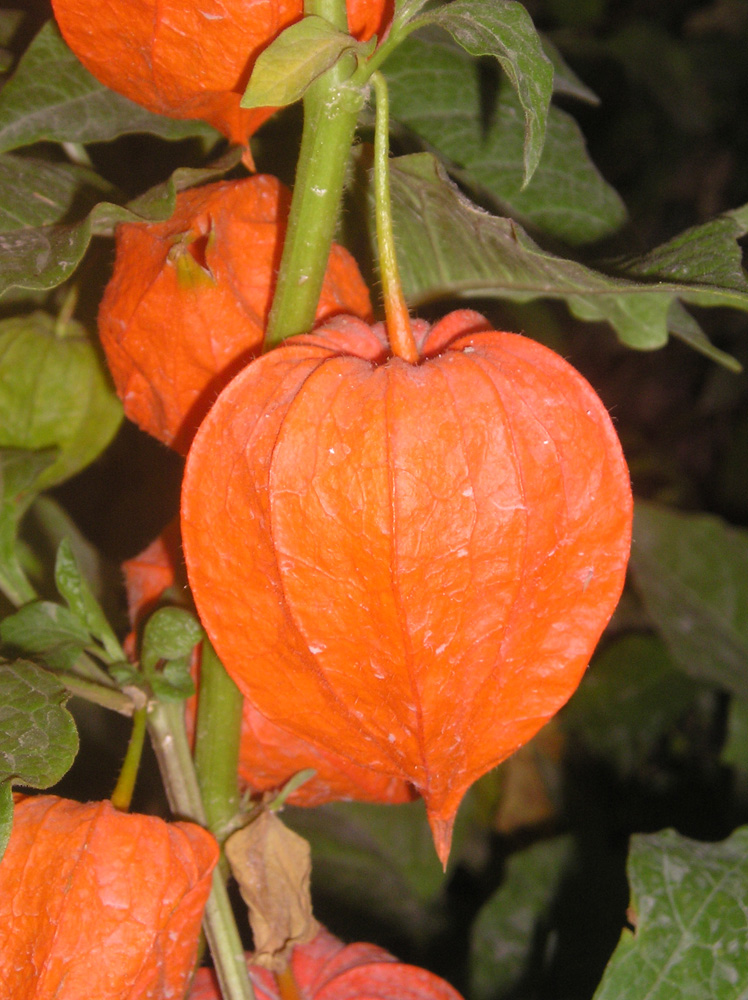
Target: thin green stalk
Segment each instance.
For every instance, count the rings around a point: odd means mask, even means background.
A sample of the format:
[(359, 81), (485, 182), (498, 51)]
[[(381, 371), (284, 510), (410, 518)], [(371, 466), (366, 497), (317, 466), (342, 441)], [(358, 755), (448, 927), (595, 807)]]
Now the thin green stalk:
[(128, 694), (113, 687), (94, 681), (86, 679), (74, 674), (65, 672), (54, 672), (58, 680), (74, 695), (113, 711), (125, 716), (133, 716), (135, 708), (132, 698)]
[[(311, 85), (304, 97), (304, 122), (301, 146), (287, 231), (265, 342), (265, 350), (273, 347), (289, 336), (306, 332), (313, 326), (338, 216), (348, 159), (360, 110), (364, 101), (364, 89), (350, 84), (358, 63), (354, 55), (343, 58)], [(322, 16), (343, 30), (348, 30), (344, 0), (307, 0), (304, 11)]]
[[(180, 703), (157, 703), (149, 711), (148, 727), (159, 764), (170, 807), (175, 814), (206, 826), (207, 821), (184, 723), (184, 706)], [(254, 1000), (254, 993), (247, 973), (242, 944), (236, 925), (226, 887), (220, 872), (216, 870), (213, 874), (211, 893), (205, 910), (204, 925), (224, 1000)]]
[(143, 750), (145, 739), (147, 719), (147, 706), (137, 708), (133, 715), (133, 724), (126, 754), (117, 783), (111, 797), (112, 805), (117, 809), (124, 811), (129, 810), (134, 790)]
[(194, 762), (209, 829), (222, 844), (237, 811), (240, 797), (237, 777), (242, 717), (243, 698), (237, 687), (225, 670), (207, 637), (202, 644), (199, 697), (196, 727)]

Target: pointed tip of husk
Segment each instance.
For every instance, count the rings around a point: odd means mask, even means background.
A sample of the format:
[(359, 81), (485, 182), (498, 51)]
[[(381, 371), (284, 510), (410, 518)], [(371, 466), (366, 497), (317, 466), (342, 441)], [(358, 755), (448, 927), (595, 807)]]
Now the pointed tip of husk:
[(446, 871), (448, 859), (450, 854), (455, 816), (455, 812), (446, 817), (440, 813), (428, 811), (428, 819), (432, 834), (436, 851), (444, 870)]

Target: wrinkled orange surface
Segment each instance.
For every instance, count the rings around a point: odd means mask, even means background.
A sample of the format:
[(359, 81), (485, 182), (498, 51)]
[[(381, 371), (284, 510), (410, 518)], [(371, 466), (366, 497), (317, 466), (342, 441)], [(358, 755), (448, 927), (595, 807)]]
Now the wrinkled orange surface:
[[(261, 348), (285, 231), (291, 193), (272, 175), (257, 175), (243, 180), (220, 182), (179, 193), (175, 213), (167, 222), (152, 224), (122, 224), (116, 230), (116, 263), (99, 310), (99, 334), (113, 378), (127, 415), (143, 429), (184, 454), (200, 421), (222, 388)], [(354, 259), (342, 246), (333, 245), (317, 311), (320, 320), (345, 311), (367, 318), (371, 311), (369, 294)]]
[[(246, 144), (248, 138), (276, 109), (241, 109), (239, 104), (257, 56), (284, 28), (302, 17), (303, 0), (102, 0), (53, 0), (53, 10), (63, 36), (80, 61), (100, 82), (154, 112), (181, 119), (204, 119), (236, 143)], [(351, 32), (363, 41), (383, 30), (391, 16), (392, 0), (348, 0), (349, 21)]]
[(83, 804), (47, 795), (18, 800), (9, 845), (0, 866), (0, 995), (13, 1000), (165, 1000), (183, 995), (196, 956), (200, 924), (219, 850), (211, 834), (190, 823), (167, 823), (155, 817), (117, 812), (108, 801)]
[[(423, 969), (399, 962), (381, 947), (364, 943), (345, 945), (323, 928), (310, 943), (295, 947), (290, 965), (301, 1000), (461, 1000), (460, 994), (441, 978)], [(272, 973), (250, 964), (251, 955), (247, 955), (248, 969), (257, 1000), (280, 1000), (279, 987)], [(196, 976), (187, 1000), (221, 1000), (217, 982), (213, 971), (200, 969)]]
[(264, 716), (321, 748), (414, 784), (426, 802), (438, 852), (446, 860), (456, 808), (470, 784), (531, 738), (573, 693), (621, 593), (630, 546), (632, 502), (627, 468), (610, 417), (590, 385), (562, 358), (529, 338), (490, 330), (476, 313), (460, 310), (430, 329), (417, 326), (423, 360), (417, 366), (387, 356), (383, 330), (343, 316), (309, 336), (291, 340), (246, 368), (222, 393), (197, 434), (187, 461), (182, 500), (182, 532), (190, 582), (201, 618), (226, 668)]
[[(312, 806), (335, 800), (354, 800), (387, 803), (405, 802), (415, 797), (415, 791), (404, 782), (391, 776), (357, 766), (348, 760), (315, 747), (266, 719), (245, 698), (243, 708), (239, 766), (239, 780), (243, 787), (254, 793), (279, 790), (295, 773), (313, 767), (317, 773), (290, 796), (289, 803), (299, 806)], [(130, 619), (134, 627), (139, 626), (154, 609), (166, 591), (176, 585), (182, 589), (184, 572), (181, 562), (178, 524), (174, 521), (144, 552), (123, 564)], [(194, 729), (196, 699), (190, 699), (186, 705), (188, 730)]]

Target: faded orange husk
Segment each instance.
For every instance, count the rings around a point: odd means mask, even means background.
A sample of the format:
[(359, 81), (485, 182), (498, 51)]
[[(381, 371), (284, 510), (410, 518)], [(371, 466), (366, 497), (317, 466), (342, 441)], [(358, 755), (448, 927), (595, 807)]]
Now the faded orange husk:
[(83, 804), (49, 795), (18, 799), (9, 846), (0, 865), (0, 980), (3, 996), (17, 1000), (85, 1000), (102, 997), (108, 1000), (164, 1000), (184, 994), (196, 956), (201, 918), (210, 891), (212, 871), (218, 859), (218, 844), (208, 832), (190, 823), (167, 823), (154, 817), (118, 812), (109, 801)]
[[(174, 214), (168, 222), (152, 224), (122, 224), (116, 230), (116, 263), (99, 310), (99, 333), (112, 376), (128, 417), (148, 432), (184, 455), (200, 422), (224, 385), (261, 350), (281, 253), (291, 193), (275, 176), (258, 175), (242, 180), (215, 183), (179, 193)], [(318, 321), (348, 311), (363, 318), (371, 316), (370, 296), (353, 257), (341, 246), (333, 244), (317, 310)]]
[[(249, 137), (275, 112), (274, 108), (240, 109), (240, 101), (257, 57), (283, 29), (303, 16), (303, 0), (154, 0), (53, 0), (54, 15), (67, 43), (86, 68), (103, 84), (154, 112), (180, 119), (204, 119), (237, 144), (247, 144)], [(349, 21), (351, 32), (363, 41), (383, 30), (391, 16), (392, 0), (348, 0)]]
[(226, 668), (263, 715), (311, 743), (411, 783), (425, 799), (438, 853), (446, 862), (455, 813), (467, 787), (532, 737), (573, 693), (622, 591), (630, 545), (632, 502), (627, 466), (606, 408), (583, 377), (559, 356), (529, 338), (490, 330), (477, 314), (460, 310), (430, 329), (416, 330), (423, 361), (416, 366), (386, 356), (384, 331), (347, 316), (331, 321), (313, 335), (292, 340), (249, 366), (224, 390), (201, 427), (188, 457), (182, 497), (182, 530), (190, 582), (201, 618)]
[[(268, 720), (245, 697), (243, 707), (238, 773), (241, 789), (256, 794), (278, 792), (298, 772), (312, 768), (316, 774), (290, 795), (288, 803), (298, 806), (314, 806), (332, 801), (351, 800), (393, 804), (414, 800), (416, 790), (398, 778), (355, 765), (349, 760), (314, 746)], [(156, 540), (137, 556), (123, 563), (129, 614), (133, 629), (137, 629), (169, 590), (185, 593), (186, 577), (182, 561), (178, 522), (172, 522)], [(191, 698), (186, 703), (186, 720), (189, 733), (193, 732), (198, 698)], [(197, 650), (193, 662), (193, 672), (199, 692), (200, 655)], [(127, 647), (134, 651), (135, 637), (133, 632), (127, 639)]]

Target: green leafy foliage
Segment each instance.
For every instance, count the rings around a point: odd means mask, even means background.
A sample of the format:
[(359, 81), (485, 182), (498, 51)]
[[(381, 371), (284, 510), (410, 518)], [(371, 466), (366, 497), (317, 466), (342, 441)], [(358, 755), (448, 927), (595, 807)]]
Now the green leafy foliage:
[[(429, 154), (414, 154), (391, 161), (393, 219), (402, 280), (407, 299), (412, 306), (446, 296), (466, 298), (473, 296), (494, 297), (523, 302), (538, 298), (563, 298), (573, 314), (584, 320), (610, 322), (623, 344), (640, 349), (651, 349), (665, 345), (671, 325), (674, 335), (682, 335), (682, 324), (670, 322), (678, 299), (714, 306), (727, 305), (748, 311), (748, 281), (735, 272), (726, 286), (706, 269), (699, 280), (672, 281), (673, 258), (669, 257), (668, 270), (656, 281), (654, 268), (648, 270), (646, 282), (597, 271), (572, 260), (557, 256), (540, 248), (514, 220), (491, 215), (467, 201), (450, 182), (438, 162)], [(726, 228), (709, 228), (708, 255), (713, 260), (721, 248), (734, 260), (736, 235), (747, 230), (744, 209), (725, 216), (731, 220)], [(736, 367), (736, 361), (710, 344), (691, 316), (691, 345), (724, 364)], [(686, 241), (692, 258), (695, 239), (703, 227), (698, 227)], [(624, 274), (633, 274), (637, 264), (628, 260)], [(693, 261), (684, 267), (692, 277), (698, 265)]]
[(177, 120), (154, 114), (103, 86), (83, 67), (62, 39), (54, 23), (50, 21), (40, 31), (20, 62), (12, 78), (5, 84), (0, 95), (0, 153), (44, 141), (84, 143), (105, 142), (127, 133), (145, 132), (170, 140), (198, 136), (216, 141), (218, 134), (203, 122)]
[(70, 541), (66, 538), (60, 543), (55, 564), (55, 580), (59, 594), (66, 602), (72, 614), (85, 628), (88, 634), (100, 643), (109, 662), (117, 662), (125, 659), (125, 655), (100, 606), (80, 569)]
[(20, 560), (17, 542), (19, 527), (23, 515), (39, 489), (39, 481), (56, 460), (57, 452), (53, 447), (38, 451), (10, 448), (0, 449), (0, 589), (12, 604), (19, 605), (34, 598), (35, 594), (27, 579)]
[(565, 727), (575, 738), (592, 752), (609, 761), (623, 774), (631, 774), (643, 764), (691, 705), (699, 687), (674, 666), (662, 641), (653, 635), (630, 634), (613, 641), (594, 659), (580, 687), (564, 710), (562, 716)]
[(480, 910), (471, 928), (470, 943), (470, 958), (471, 1000), (498, 1000), (502, 997), (516, 995), (533, 959), (537, 960), (537, 955), (543, 939), (543, 926), (548, 924), (549, 909), (572, 859), (574, 847), (572, 837), (564, 836), (540, 842), (513, 855), (508, 861), (503, 882)]
[(116, 193), (108, 183), (91, 169), (70, 163), (51, 163), (39, 158), (6, 154), (0, 156), (0, 232), (8, 232), (29, 227), (43, 227), (67, 220), (71, 213), (86, 214), (101, 200), (116, 197)]
[(14, 662), (0, 662), (0, 782), (11, 782), (38, 789), (48, 788), (57, 782), (69, 769), (78, 750), (78, 737), (74, 720), (65, 706), (69, 693), (53, 675), (28, 661), (19, 660)]
[(692, 841), (671, 830), (633, 838), (628, 863), (634, 930), (625, 930), (595, 996), (595, 1000), (668, 1000), (675, 998), (699, 1000), (705, 996), (726, 1000), (745, 996), (748, 985), (748, 925), (745, 918), (745, 888), (748, 877), (748, 828), (742, 827), (721, 843), (711, 844)]
[(49, 601), (37, 601), (26, 604), (14, 614), (7, 617), (0, 623), (0, 637), (3, 643), (18, 653), (32, 657), (53, 670), (73, 671), (82, 652), (91, 645), (91, 637), (85, 625), (65, 606)]
[(286, 106), (300, 99), (311, 83), (334, 65), (347, 52), (364, 49), (347, 33), (340, 31), (322, 17), (311, 15), (285, 29), (258, 57), (241, 103), (245, 108)]
[[(15, 288), (41, 290), (53, 288), (70, 278), (83, 257), (93, 235), (112, 235), (117, 224), (123, 222), (152, 222), (167, 219), (173, 213), (177, 191), (220, 177), (237, 164), (242, 156), (239, 148), (232, 150), (211, 166), (203, 168), (178, 168), (168, 179), (124, 205), (99, 200), (90, 212), (71, 221), (54, 224), (14, 229), (0, 233), (0, 296)], [(33, 182), (31, 188), (16, 181), (8, 181), (8, 187), (0, 190), (0, 197), (7, 194), (6, 216), (23, 217), (28, 211), (22, 204), (29, 199), (34, 200), (34, 192), (42, 181), (26, 173), (26, 180)], [(77, 207), (79, 197), (84, 205), (91, 200), (91, 188), (87, 181), (69, 194)], [(81, 179), (82, 174), (67, 175), (69, 180), (76, 176)], [(6, 158), (6, 163), (18, 158)], [(89, 178), (88, 171), (82, 176)]]
[(141, 647), (141, 665), (150, 686), (156, 696), (167, 701), (184, 699), (194, 694), (194, 684), (190, 675), (191, 652), (204, 636), (202, 627), (192, 612), (176, 607), (165, 607), (157, 610), (146, 622)]
[(718, 518), (703, 514), (684, 514), (653, 504), (639, 503), (636, 510), (631, 566), (634, 581), (649, 615), (664, 640), (675, 663), (693, 677), (718, 685), (748, 701), (748, 532), (730, 527)]
[(98, 354), (85, 329), (75, 321), (61, 323), (45, 313), (37, 312), (30, 315), (0, 321), (0, 447), (33, 450), (55, 447), (58, 455), (39, 477), (36, 484), (37, 491), (62, 482), (87, 466), (109, 444), (122, 419), (122, 409), (100, 361)]
[(553, 67), (544, 50), (529, 14), (523, 5), (512, 0), (454, 0), (422, 15), (410, 25), (436, 25), (446, 31), (472, 56), (491, 56), (497, 59), (517, 95), (524, 114), (524, 183), (528, 184), (538, 165), (543, 149), (548, 111), (553, 87)]
[(384, 64), (390, 90), (392, 117), (446, 159), (450, 171), (464, 184), (494, 201), (499, 209), (545, 233), (572, 244), (595, 241), (615, 231), (625, 220), (625, 208), (615, 191), (604, 181), (587, 154), (584, 140), (574, 120), (564, 111), (550, 107), (543, 153), (530, 183), (524, 187), (524, 133), (523, 110), (516, 92), (504, 81), (492, 79), (485, 67), (458, 48), (441, 42), (412, 37), (402, 44)]

